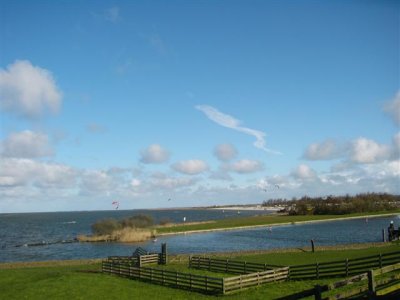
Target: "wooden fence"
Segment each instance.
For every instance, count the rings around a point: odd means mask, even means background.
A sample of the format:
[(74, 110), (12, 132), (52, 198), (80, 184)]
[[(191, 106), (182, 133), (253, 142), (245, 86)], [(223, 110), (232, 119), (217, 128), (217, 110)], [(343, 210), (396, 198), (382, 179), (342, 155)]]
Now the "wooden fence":
[(147, 264), (152, 264), (157, 263), (155, 264), (161, 263), (161, 255), (159, 254), (150, 254), (146, 255), (140, 255), (138, 258), (138, 266), (140, 267)]
[(208, 257), (196, 256), (189, 256), (189, 267), (191, 268), (202, 269), (210, 271), (225, 273), (238, 274), (245, 274), (275, 269), (276, 268), (282, 268), (282, 266), (273, 265), (258, 263), (254, 263), (243, 261), (238, 261), (226, 259), (217, 259)]
[[(148, 281), (157, 284), (167, 285), (178, 288), (191, 290), (209, 294), (225, 294), (235, 292), (247, 288), (270, 282), (286, 280), (289, 272), (289, 267), (283, 267), (274, 269), (264, 270), (265, 265), (261, 264), (263, 271), (231, 277), (222, 278), (218, 278), (207, 276), (196, 275), (188, 273), (177, 272), (147, 267), (140, 267), (134, 264), (128, 259), (109, 259), (102, 262), (102, 273), (113, 274), (124, 277)], [(239, 269), (236, 268), (236, 264), (228, 265), (228, 271), (237, 273)], [(246, 271), (256, 267), (246, 264)], [(219, 272), (226, 272), (220, 269), (217, 264), (217, 268), (210, 271), (218, 269)], [(204, 257), (200, 260), (195, 261), (203, 261)], [(198, 263), (201, 269), (202, 264)]]
[(160, 269), (145, 267), (139, 267), (131, 266), (119, 263), (116, 261), (111, 261), (105, 260), (102, 264), (102, 273), (113, 274), (123, 277), (137, 279), (162, 285), (170, 286), (178, 288), (191, 290), (209, 294), (219, 294), (223, 293), (223, 278), (216, 278), (212, 277), (179, 272), (169, 271)]
[(156, 254), (150, 254), (135, 256), (110, 256), (108, 257), (108, 261), (117, 264), (140, 267), (149, 264), (154, 264), (152, 263), (162, 264), (162, 255), (160, 254), (154, 253)]
[(270, 282), (286, 280), (288, 276), (289, 269), (287, 266), (282, 268), (258, 272), (232, 277), (224, 278), (223, 281), (223, 293), (225, 294), (234, 292), (242, 289), (247, 288), (254, 286), (258, 286), (264, 283), (268, 283)]
[(301, 280), (316, 279), (332, 277), (345, 277), (354, 275), (364, 273), (373, 268), (378, 268), (400, 262), (400, 251), (390, 253), (382, 254), (360, 258), (354, 259), (349, 259), (338, 261), (310, 264), (304, 265), (290, 266), (289, 278), (292, 280)]
[[(313, 288), (278, 299), (281, 300), (293, 300), (302, 299), (307, 297), (314, 296), (316, 300), (330, 300), (347, 299), (354, 296), (367, 296), (371, 299), (377, 299), (377, 297), (386, 295), (395, 291), (400, 290), (400, 273), (394, 274), (393, 275), (378, 279), (375, 277), (398, 270), (400, 270), (400, 263), (395, 264), (373, 270), (333, 283), (321, 286), (318, 285)], [(335, 290), (364, 281), (363, 285), (329, 296), (323, 298), (323, 293), (328, 292), (335, 293)]]

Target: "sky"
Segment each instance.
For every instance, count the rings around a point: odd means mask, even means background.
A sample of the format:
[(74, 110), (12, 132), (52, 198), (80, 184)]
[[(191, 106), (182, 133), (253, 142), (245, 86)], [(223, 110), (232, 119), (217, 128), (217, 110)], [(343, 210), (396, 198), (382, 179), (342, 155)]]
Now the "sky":
[(41, 1), (0, 0), (0, 212), (72, 211), (114, 209), (111, 202), (118, 201), (120, 209), (179, 207), (259, 203), (268, 199), (352, 194), (374, 192), (400, 194), (400, 160), (399, 1), (250, 0), (134, 1)]

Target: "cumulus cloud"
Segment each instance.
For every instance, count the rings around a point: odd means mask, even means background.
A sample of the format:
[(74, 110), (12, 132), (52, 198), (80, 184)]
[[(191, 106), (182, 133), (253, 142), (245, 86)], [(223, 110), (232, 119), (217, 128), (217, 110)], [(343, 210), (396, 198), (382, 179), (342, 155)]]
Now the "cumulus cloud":
[(270, 149), (266, 147), (265, 133), (261, 131), (241, 126), (241, 121), (240, 121), (229, 115), (223, 113), (219, 111), (215, 108), (211, 106), (205, 105), (199, 105), (195, 107), (195, 108), (203, 112), (209, 119), (218, 124), (224, 127), (232, 129), (252, 136), (256, 138), (256, 140), (253, 145), (257, 148), (269, 153), (276, 154), (281, 154), (280, 152)]
[(260, 171), (264, 169), (264, 166), (262, 162), (256, 160), (242, 159), (231, 164), (229, 169), (237, 173), (243, 174), (248, 173), (252, 173)]
[(362, 137), (355, 140), (351, 143), (351, 157), (350, 157), (353, 162), (360, 163), (375, 163), (390, 158), (391, 150), (389, 146), (376, 143), (375, 141), (371, 140)]
[(301, 164), (294, 170), (293, 170), (291, 174), (294, 178), (304, 180), (308, 180), (316, 178), (316, 174), (317, 175), (315, 171), (307, 165), (303, 164)]
[(115, 184), (112, 176), (110, 176), (107, 172), (100, 170), (88, 170), (83, 173), (81, 180), (81, 194), (90, 194), (107, 191), (113, 190), (115, 188)]
[(237, 153), (237, 151), (235, 147), (233, 145), (229, 144), (219, 144), (221, 145), (217, 145), (214, 150), (214, 154), (219, 160), (224, 161), (228, 161), (236, 157)]
[(383, 110), (392, 118), (396, 125), (400, 125), (400, 91), (398, 91), (393, 100), (390, 101), (385, 104)]
[(161, 178), (153, 179), (151, 183), (153, 187), (157, 188), (166, 189), (178, 189), (184, 187), (192, 186), (196, 181), (196, 180), (189, 178), (181, 178), (168, 177), (164, 178)]
[(141, 151), (141, 156), (140, 160), (142, 163), (149, 164), (160, 164), (165, 162), (169, 160), (170, 155), (169, 152), (157, 144), (153, 144), (146, 148), (147, 149)]
[(38, 117), (48, 111), (55, 114), (60, 108), (62, 100), (62, 94), (56, 84), (51, 72), (47, 70), (31, 64), (31, 62), (24, 60), (22, 61), (18, 60), (4, 69), (0, 69), (0, 108), (5, 111), (13, 113), (17, 115), (32, 118)]
[(46, 134), (33, 132), (28, 130), (24, 131), (15, 133), (11, 133), (5, 140), (0, 143), (0, 153), (5, 157), (30, 158), (35, 158), (51, 156), (55, 153), (50, 145), (48, 137)]
[(76, 181), (77, 171), (70, 167), (62, 164), (39, 162), (31, 159), (21, 158), (3, 158), (0, 162), (1, 166), (0, 171), (0, 186), (24, 186), (31, 185), (43, 188), (74, 188)]
[(202, 160), (194, 159), (190, 160), (187, 160), (174, 163), (171, 167), (176, 171), (184, 174), (193, 175), (199, 174), (207, 170), (208, 169), (208, 165)]
[(329, 160), (337, 158), (343, 155), (345, 150), (345, 149), (333, 140), (327, 140), (321, 143), (314, 143), (308, 146), (304, 154), (303, 155), (304, 158), (310, 160)]

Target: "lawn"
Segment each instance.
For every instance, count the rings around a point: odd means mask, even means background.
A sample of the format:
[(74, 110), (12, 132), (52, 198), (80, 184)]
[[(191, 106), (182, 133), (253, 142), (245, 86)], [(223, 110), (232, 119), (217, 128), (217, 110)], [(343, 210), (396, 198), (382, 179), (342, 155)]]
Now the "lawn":
[[(170, 288), (99, 273), (101, 267), (99, 262), (84, 263), (68, 262), (55, 263), (51, 265), (39, 267), (34, 264), (30, 268), (29, 264), (22, 264), (22, 268), (19, 264), (0, 264), (0, 294), (2, 299), (178, 299), (273, 299), (312, 287), (316, 284), (322, 284), (334, 281), (338, 279), (298, 281), (266, 284), (256, 288), (252, 288), (239, 293), (225, 296), (209, 296), (187, 291)], [(328, 250), (314, 253), (297, 251), (293, 252), (273, 252), (253, 254), (236, 254), (235, 259), (257, 262), (290, 265), (337, 260), (348, 258), (353, 258), (400, 250), (399, 244), (389, 244), (382, 247), (370, 247), (362, 249)], [(187, 267), (187, 260), (180, 257), (180, 261), (172, 256), (167, 269), (183, 272), (189, 271)], [(196, 271), (197, 274), (205, 274), (218, 277), (224, 275), (205, 271)], [(219, 256), (222, 257), (233, 257), (232, 253)]]

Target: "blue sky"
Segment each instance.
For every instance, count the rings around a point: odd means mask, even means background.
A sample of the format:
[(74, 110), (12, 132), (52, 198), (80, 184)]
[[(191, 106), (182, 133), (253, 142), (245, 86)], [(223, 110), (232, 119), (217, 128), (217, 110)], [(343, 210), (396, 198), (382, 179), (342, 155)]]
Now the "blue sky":
[(0, 65), (0, 212), (112, 209), (112, 201), (120, 201), (120, 209), (258, 203), (266, 199), (367, 192), (400, 193), (400, 168), (399, 19), (400, 3), (396, 1), (73, 1), (9, 1), (0, 0)]

